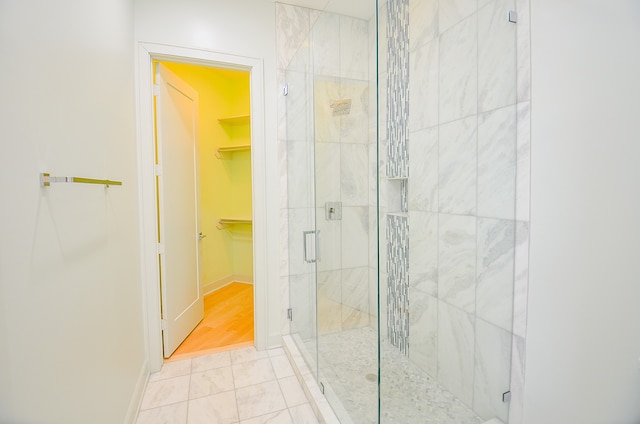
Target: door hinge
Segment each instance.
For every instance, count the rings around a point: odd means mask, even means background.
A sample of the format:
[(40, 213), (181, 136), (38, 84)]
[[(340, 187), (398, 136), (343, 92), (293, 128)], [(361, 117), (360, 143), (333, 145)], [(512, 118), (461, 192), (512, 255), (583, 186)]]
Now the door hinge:
[(292, 308), (288, 308), (287, 311), (287, 317), (289, 321), (292, 321)]
[(154, 170), (156, 176), (161, 176), (162, 174), (162, 166), (160, 164), (156, 164)]
[(324, 394), (325, 392), (325, 388), (323, 383), (321, 382), (319, 382), (321, 393)]
[(157, 246), (157, 252), (160, 256), (161, 255), (165, 253), (165, 247), (163, 243), (158, 243)]
[(509, 23), (517, 23), (518, 21), (517, 11), (509, 10), (507, 15)]
[(502, 393), (502, 402), (505, 403), (509, 403), (511, 400), (511, 392), (509, 391)]
[(164, 332), (165, 331), (168, 329), (168, 324), (167, 319), (161, 319), (161, 328)]
[(288, 83), (285, 83), (283, 86), (283, 96), (287, 96), (289, 92), (289, 88)]
[(160, 93), (160, 88), (159, 84), (153, 84), (153, 94), (154, 96), (158, 96)]

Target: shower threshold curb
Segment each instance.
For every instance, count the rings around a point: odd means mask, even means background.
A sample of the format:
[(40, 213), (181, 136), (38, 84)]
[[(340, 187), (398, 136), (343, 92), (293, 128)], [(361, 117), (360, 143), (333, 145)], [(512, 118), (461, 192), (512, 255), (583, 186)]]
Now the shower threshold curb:
[(301, 385), (310, 404), (318, 420), (322, 424), (341, 424), (326, 398), (322, 393), (320, 388), (313, 375), (290, 335), (286, 335), (282, 337), (284, 350), (294, 370), (296, 376)]

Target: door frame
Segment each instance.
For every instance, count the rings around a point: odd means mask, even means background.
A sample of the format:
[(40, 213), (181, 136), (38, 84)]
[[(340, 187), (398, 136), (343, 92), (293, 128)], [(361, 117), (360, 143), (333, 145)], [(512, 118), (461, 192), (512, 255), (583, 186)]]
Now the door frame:
[(254, 281), (254, 340), (257, 350), (264, 350), (267, 346), (268, 323), (267, 298), (267, 192), (266, 184), (267, 180), (264, 89), (264, 72), (262, 59), (189, 48), (150, 43), (139, 43), (136, 62), (138, 123), (137, 136), (139, 190), (142, 296), (148, 368), (152, 372), (158, 371), (163, 363), (160, 303), (160, 289), (157, 232), (157, 206), (155, 167), (153, 92), (153, 71), (152, 62), (156, 60), (185, 63), (211, 67), (241, 70), (250, 72), (250, 100), (252, 151), (251, 159), (252, 177), (253, 247)]

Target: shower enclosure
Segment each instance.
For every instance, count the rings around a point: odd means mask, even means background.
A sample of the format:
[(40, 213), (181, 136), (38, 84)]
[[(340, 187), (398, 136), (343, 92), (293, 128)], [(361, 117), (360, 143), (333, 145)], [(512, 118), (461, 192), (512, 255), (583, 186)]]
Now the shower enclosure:
[(287, 196), (281, 212), (287, 248), (283, 276), (289, 295), (290, 334), (341, 423), (480, 423), (493, 418), (516, 424), (509, 409), (513, 383), (512, 346), (524, 337), (512, 322), (521, 313), (518, 276), (526, 273), (526, 165), (528, 144), (524, 131), (518, 132), (528, 110), (518, 89), (517, 16), (527, 16), (527, 1), (503, 0), (454, 1), (432, 0), (390, 0), (386, 2), (354, 2), (350, 10), (317, 10), (277, 3), (279, 62), (283, 93), (280, 116), (282, 170)]

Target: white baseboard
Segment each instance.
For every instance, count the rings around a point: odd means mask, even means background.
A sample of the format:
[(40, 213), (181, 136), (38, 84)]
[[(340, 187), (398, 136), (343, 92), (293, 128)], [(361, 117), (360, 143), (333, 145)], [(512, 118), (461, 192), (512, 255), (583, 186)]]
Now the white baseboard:
[(203, 286), (202, 291), (203, 295), (207, 295), (214, 291), (224, 287), (234, 282), (249, 284), (253, 284), (253, 277), (251, 276), (229, 275), (231, 276), (224, 277), (218, 280), (208, 283)]
[(141, 405), (146, 388), (150, 373), (146, 359), (143, 363), (132, 395), (124, 422), (130, 424), (136, 424), (138, 413)]

